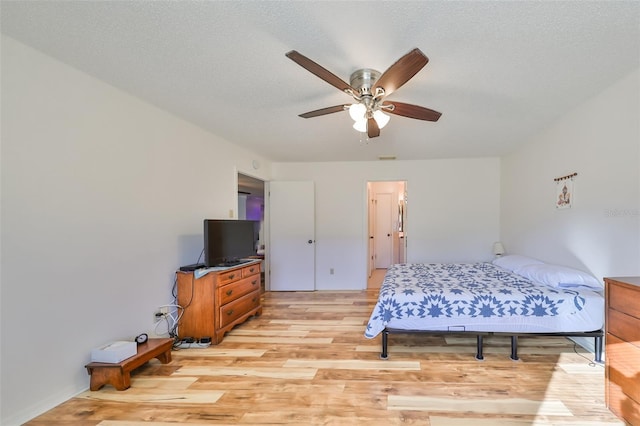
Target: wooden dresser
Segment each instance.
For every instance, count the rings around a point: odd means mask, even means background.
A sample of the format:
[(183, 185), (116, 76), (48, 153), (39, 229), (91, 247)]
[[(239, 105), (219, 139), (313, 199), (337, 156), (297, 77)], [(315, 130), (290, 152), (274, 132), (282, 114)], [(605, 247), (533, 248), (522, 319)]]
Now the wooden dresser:
[(605, 381), (606, 403), (608, 408), (619, 417), (632, 425), (640, 425), (640, 277), (613, 277), (605, 279), (606, 313)]
[(191, 337), (197, 339), (210, 336), (212, 344), (217, 344), (221, 342), (225, 334), (235, 326), (245, 321), (250, 317), (262, 314), (261, 297), (261, 260), (215, 271), (196, 279), (193, 272), (177, 271), (177, 301), (179, 305), (185, 308), (184, 313), (178, 324), (178, 334), (180, 338)]

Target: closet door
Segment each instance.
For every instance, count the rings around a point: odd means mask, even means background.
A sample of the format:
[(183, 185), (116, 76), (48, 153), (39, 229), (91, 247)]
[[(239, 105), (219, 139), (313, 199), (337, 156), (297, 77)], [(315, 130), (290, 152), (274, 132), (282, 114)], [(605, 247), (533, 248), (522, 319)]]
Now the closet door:
[(268, 184), (270, 242), (268, 251), (270, 276), (270, 291), (315, 291), (315, 200), (314, 181), (273, 181)]

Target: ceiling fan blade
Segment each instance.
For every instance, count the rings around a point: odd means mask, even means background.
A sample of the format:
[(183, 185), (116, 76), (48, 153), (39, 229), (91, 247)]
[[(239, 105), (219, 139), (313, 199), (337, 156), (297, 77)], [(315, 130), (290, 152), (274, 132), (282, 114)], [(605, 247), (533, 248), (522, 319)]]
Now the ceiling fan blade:
[(316, 110), (301, 114), (299, 114), (299, 117), (306, 118), (311, 118), (338, 112), (346, 110), (350, 104), (346, 104), (342, 105), (338, 105), (324, 108)]
[(323, 80), (342, 91), (349, 90), (356, 92), (348, 83), (310, 59), (296, 51), (293, 50), (285, 54), (286, 56), (310, 72), (314, 74)]
[(429, 60), (418, 48), (415, 48), (401, 58), (385, 71), (375, 83), (374, 92), (376, 87), (383, 87), (386, 96), (390, 94), (402, 86), (427, 64)]
[(393, 105), (394, 109), (384, 108), (383, 111), (392, 114), (403, 116), (410, 118), (434, 122), (438, 120), (442, 114), (439, 112), (423, 107), (406, 103), (386, 101), (382, 106)]
[(380, 130), (377, 123), (374, 118), (369, 118), (367, 121), (367, 133), (369, 138), (378, 137), (380, 134)]

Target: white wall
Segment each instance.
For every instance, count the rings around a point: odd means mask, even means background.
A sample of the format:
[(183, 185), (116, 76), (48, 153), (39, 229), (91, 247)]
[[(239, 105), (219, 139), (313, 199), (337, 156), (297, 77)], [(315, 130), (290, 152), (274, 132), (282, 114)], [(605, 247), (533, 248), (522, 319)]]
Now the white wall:
[[(196, 262), (202, 248), (202, 222), (204, 218), (224, 218), (237, 209), (237, 170), (268, 180), (269, 161), (238, 148), (190, 124), (8, 38), (2, 37), (2, 153), (1, 365), (1, 425), (19, 424), (88, 387), (89, 377), (84, 368), (92, 348), (113, 340), (130, 339), (142, 332), (153, 332), (153, 313), (159, 305), (170, 302), (174, 271), (180, 265)], [(264, 166), (257, 173), (250, 165), (255, 158)]]
[[(407, 181), (407, 262), (450, 262), (491, 260), (492, 242), (499, 238), (500, 181), (499, 158), (482, 159), (460, 159), (442, 160), (310, 163), (273, 163), (273, 180), (309, 180), (315, 182), (316, 200), (316, 290), (366, 289), (367, 271), (367, 181)], [(331, 267), (335, 272), (333, 276), (328, 273)]]
[[(502, 159), (502, 182), (501, 235), (507, 252), (529, 255), (548, 262), (570, 266), (590, 272), (600, 279), (605, 276), (640, 275), (640, 71), (636, 71), (566, 115), (551, 127), (533, 139), (524, 148)], [(574, 203), (571, 209), (555, 210), (556, 199), (554, 178), (578, 172), (574, 182)]]

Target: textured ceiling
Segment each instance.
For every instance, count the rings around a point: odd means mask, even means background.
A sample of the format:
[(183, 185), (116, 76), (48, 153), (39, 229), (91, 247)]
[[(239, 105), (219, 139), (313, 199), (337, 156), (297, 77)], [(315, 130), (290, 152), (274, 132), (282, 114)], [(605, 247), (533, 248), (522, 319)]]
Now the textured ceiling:
[[(640, 66), (640, 1), (469, 1), (312, 1), (103, 1), (1, 1), (1, 32), (227, 139), (276, 161), (339, 161), (372, 160), (386, 154), (402, 159), (501, 156), (552, 124), (558, 117)], [(436, 124), (394, 116), (378, 138), (362, 142), (346, 111), (306, 120), (297, 114), (352, 101), (347, 96), (285, 57), (286, 52), (295, 49), (348, 82), (350, 74), (359, 67), (383, 71), (415, 46), (431, 59), (427, 66), (388, 99), (424, 106), (444, 113)]]

